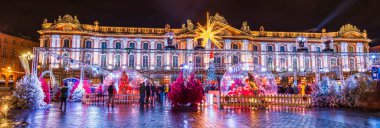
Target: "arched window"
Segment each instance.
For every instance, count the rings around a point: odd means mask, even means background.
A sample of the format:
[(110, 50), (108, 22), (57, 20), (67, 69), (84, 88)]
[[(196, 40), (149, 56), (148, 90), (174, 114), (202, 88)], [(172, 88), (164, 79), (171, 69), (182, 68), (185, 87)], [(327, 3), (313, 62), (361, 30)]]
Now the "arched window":
[(102, 54), (101, 57), (101, 67), (105, 68), (107, 64), (107, 60), (105, 59), (107, 59), (105, 54)]
[(129, 48), (135, 49), (133, 48), (135, 48), (135, 43), (131, 42), (130, 44), (129, 42)]
[(8, 79), (11, 80), (13, 80), (13, 75), (10, 75)]
[(239, 48), (238, 44), (233, 44), (232, 47), (232, 49), (236, 49), (235, 50), (239, 49)]
[(320, 47), (316, 47), (316, 52), (321, 52), (321, 48)]
[(269, 71), (273, 71), (274, 67), (273, 62), (273, 58), (269, 57), (267, 60), (267, 68)]
[(173, 64), (172, 62), (173, 66), (174, 67), (178, 67), (178, 59), (179, 61), (178, 56), (173, 56)]
[(148, 67), (149, 65), (149, 61), (148, 56), (144, 55), (143, 58), (143, 65), (141, 66), (145, 67)]
[(257, 45), (253, 45), (253, 51), (258, 51), (258, 46)]
[(115, 68), (120, 68), (121, 62), (120, 54), (116, 54), (118, 55), (115, 55)]
[(294, 45), (292, 48), (292, 52), (297, 52), (297, 49)]
[(6, 77), (3, 73), (0, 78), (1, 80), (5, 80), (6, 78)]
[(149, 44), (147, 43), (143, 43), (143, 50), (148, 50), (149, 48)]
[(258, 57), (254, 57), (253, 60), (253, 64), (259, 64), (259, 60)]
[(86, 48), (92, 48), (92, 41), (88, 40), (87, 42), (86, 40), (85, 47)]
[(91, 65), (91, 62), (92, 58), (91, 54), (87, 53), (85, 56), (85, 64), (90, 65)]
[(102, 50), (103, 49), (107, 49), (107, 42), (102, 42), (101, 45)]
[(44, 42), (43, 47), (49, 47), (49, 39), (45, 39)]
[(293, 58), (293, 69), (294, 71), (297, 70), (298, 66), (297, 59), (295, 58)]
[(69, 48), (70, 46), (70, 40), (69, 39), (65, 39), (63, 40), (64, 44), (63, 47), (65, 48)]
[(337, 62), (336, 58), (331, 58), (330, 61), (330, 66), (331, 68), (335, 68), (337, 66)]
[(156, 65), (157, 67), (161, 67), (162, 65), (162, 56), (157, 56), (156, 59)]
[(355, 70), (355, 59), (354, 58), (350, 58), (349, 63), (350, 68), (351, 70)]
[(235, 55), (234, 57), (233, 55), (232, 64), (236, 64), (239, 63), (239, 57)]
[(281, 58), (280, 62), (280, 66), (281, 70), (286, 70), (286, 59), (285, 58)]
[(268, 47), (267, 45), (267, 51), (273, 51), (273, 46), (269, 45)]
[(117, 49), (121, 49), (121, 42), (116, 42), (115, 47)]
[(161, 50), (163, 49), (163, 44), (161, 43), (157, 43), (156, 48), (156, 49)]
[(129, 62), (128, 66), (130, 67), (134, 67), (135, 65), (134, 66), (135, 62), (134, 55), (129, 55)]
[(349, 51), (347, 52), (355, 52), (354, 47), (350, 45), (349, 46)]
[(285, 52), (285, 46), (280, 46), (280, 52)]

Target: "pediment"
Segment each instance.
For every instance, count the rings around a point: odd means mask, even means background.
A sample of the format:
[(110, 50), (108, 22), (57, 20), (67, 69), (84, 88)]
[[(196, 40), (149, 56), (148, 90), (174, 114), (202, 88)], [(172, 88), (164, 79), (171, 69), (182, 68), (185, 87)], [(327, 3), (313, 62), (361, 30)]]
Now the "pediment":
[(245, 35), (251, 35), (248, 33), (246, 33), (242, 31), (239, 29), (233, 27), (227, 24), (217, 21), (215, 21), (215, 28), (226, 28), (223, 31), (218, 34), (218, 35), (223, 36), (230, 36)]
[(67, 23), (59, 23), (57, 24), (56, 24), (49, 29), (50, 30), (54, 30), (69, 31), (83, 31), (83, 29), (79, 26), (77, 24)]

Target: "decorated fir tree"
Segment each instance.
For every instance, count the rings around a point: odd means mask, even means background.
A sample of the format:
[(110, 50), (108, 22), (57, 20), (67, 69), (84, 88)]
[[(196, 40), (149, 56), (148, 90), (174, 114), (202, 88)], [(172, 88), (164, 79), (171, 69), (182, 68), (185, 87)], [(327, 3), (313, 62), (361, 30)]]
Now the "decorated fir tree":
[(70, 90), (71, 95), (70, 99), (73, 101), (81, 101), (84, 93), (85, 93), (85, 91), (83, 87), (83, 83), (82, 81), (78, 83), (73, 84), (75, 85), (74, 86), (71, 91)]
[(50, 97), (50, 93), (49, 80), (44, 78), (40, 78), (41, 86), (43, 90), (45, 96), (44, 101), (46, 103), (50, 103), (50, 99), (51, 101)]
[(216, 71), (214, 61), (214, 55), (212, 51), (210, 54), (210, 59), (207, 75), (207, 86), (215, 86), (217, 83)]
[(119, 83), (119, 89), (118, 94), (127, 94), (128, 91), (130, 87), (129, 86), (129, 80), (128, 76), (124, 70), (120, 78)]
[(171, 89), (171, 90), (168, 95), (169, 99), (170, 100), (171, 100), (173, 106), (195, 106), (202, 101), (203, 97), (203, 89), (201, 84), (200, 81), (196, 80), (194, 76), (194, 73), (191, 73), (188, 80), (185, 81), (184, 76), (183, 78), (183, 73), (181, 72), (175, 82), (172, 84)]
[(317, 106), (328, 107), (336, 107), (340, 105), (341, 96), (341, 92), (339, 88), (339, 85), (333, 80), (327, 77), (323, 77), (322, 80), (315, 85), (313, 90), (312, 95), (313, 104)]
[(12, 95), (10, 102), (10, 108), (23, 109), (36, 109), (46, 107), (47, 105), (44, 101), (44, 99), (45, 95), (41, 86), (41, 84), (37, 76), (28, 74), (21, 79), (16, 83), (16, 88)]

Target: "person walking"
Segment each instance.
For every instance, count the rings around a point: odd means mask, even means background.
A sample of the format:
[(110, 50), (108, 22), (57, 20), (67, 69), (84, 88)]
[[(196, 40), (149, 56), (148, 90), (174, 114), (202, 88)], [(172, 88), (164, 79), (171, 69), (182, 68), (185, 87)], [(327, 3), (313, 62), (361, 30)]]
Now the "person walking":
[(140, 84), (139, 92), (140, 94), (140, 104), (144, 104), (145, 96), (145, 82), (144, 82)]
[(69, 91), (67, 83), (66, 84), (65, 82), (63, 87), (61, 87), (60, 92), (60, 97), (61, 103), (59, 109), (62, 109), (63, 104), (64, 104), (64, 108), (66, 111), (66, 106), (68, 95), (68, 89)]
[(149, 98), (150, 100), (151, 90), (151, 85), (149, 81), (148, 81), (146, 85), (146, 90), (145, 88), (146, 92), (146, 103), (150, 103)]
[(109, 86), (108, 87), (108, 97), (109, 95), (108, 99), (109, 97), (108, 101), (108, 105), (106, 106), (112, 105), (110, 106), (114, 107), (114, 103), (116, 90), (114, 86), (114, 82), (111, 82)]

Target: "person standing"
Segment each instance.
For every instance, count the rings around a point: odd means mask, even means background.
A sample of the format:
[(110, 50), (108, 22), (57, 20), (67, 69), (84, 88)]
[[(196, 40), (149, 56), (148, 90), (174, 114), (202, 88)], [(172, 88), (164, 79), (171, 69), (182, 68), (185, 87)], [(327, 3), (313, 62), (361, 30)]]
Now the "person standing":
[(151, 92), (151, 83), (150, 85), (149, 80), (146, 85), (146, 103), (150, 103), (149, 100)]
[(140, 94), (140, 104), (144, 104), (145, 96), (145, 82), (144, 82), (140, 84), (139, 92)]
[(159, 85), (159, 92), (160, 98), (160, 102), (163, 103), (164, 99), (164, 85)]
[(60, 95), (61, 103), (59, 109), (62, 109), (63, 104), (64, 104), (64, 108), (66, 111), (66, 106), (68, 94), (68, 89), (69, 91), (67, 83), (64, 83), (64, 85), (60, 90)]
[(167, 94), (168, 94), (170, 87), (169, 89), (169, 85), (165, 85), (164, 90), (165, 88), (165, 94), (164, 92), (165, 100), (167, 98)]
[(108, 97), (109, 95), (108, 99), (109, 97), (108, 102), (108, 106), (111, 104), (112, 107), (114, 107), (115, 94), (116, 90), (114, 86), (114, 82), (111, 82), (109, 86), (108, 87)]
[(156, 102), (155, 101), (155, 97), (157, 94), (157, 88), (155, 84), (153, 84), (151, 88), (151, 93), (152, 91), (151, 98), (152, 103)]

